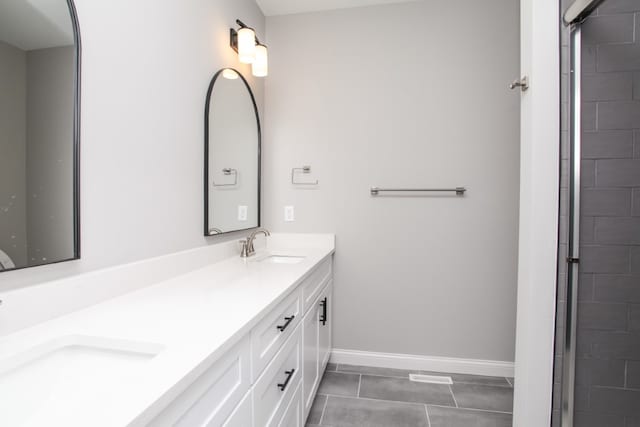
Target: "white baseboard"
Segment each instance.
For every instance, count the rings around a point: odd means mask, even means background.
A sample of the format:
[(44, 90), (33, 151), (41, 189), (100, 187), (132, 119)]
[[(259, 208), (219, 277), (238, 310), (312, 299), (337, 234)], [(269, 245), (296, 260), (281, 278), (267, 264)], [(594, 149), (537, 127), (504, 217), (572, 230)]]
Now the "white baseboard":
[(431, 356), (412, 355), (370, 352), (340, 349), (333, 349), (330, 362), (334, 363), (375, 367), (452, 373), (508, 377), (514, 377), (514, 362), (486, 360), (454, 358)]

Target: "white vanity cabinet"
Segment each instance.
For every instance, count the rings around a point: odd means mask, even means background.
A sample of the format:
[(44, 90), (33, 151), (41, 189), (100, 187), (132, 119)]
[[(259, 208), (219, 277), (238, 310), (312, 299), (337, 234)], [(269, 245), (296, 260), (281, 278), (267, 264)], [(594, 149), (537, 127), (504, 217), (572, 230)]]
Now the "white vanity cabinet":
[(251, 331), (226, 353), (207, 368), (201, 368), (194, 381), (147, 426), (158, 427), (173, 426), (192, 427), (303, 427), (328, 360), (331, 347), (331, 322), (332, 258), (328, 257), (314, 267), (304, 279), (252, 327)]

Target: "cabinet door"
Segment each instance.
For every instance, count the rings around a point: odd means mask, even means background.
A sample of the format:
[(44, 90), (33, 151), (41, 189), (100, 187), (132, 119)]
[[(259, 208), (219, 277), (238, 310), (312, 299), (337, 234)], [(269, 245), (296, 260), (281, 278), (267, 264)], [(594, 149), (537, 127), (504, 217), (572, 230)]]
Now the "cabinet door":
[[(253, 427), (253, 422), (251, 398), (251, 391), (250, 391), (236, 408), (227, 420), (224, 422), (223, 427)], [(212, 424), (206, 427), (214, 427), (214, 425)]]
[(185, 391), (174, 399), (158, 416), (146, 426), (151, 427), (185, 427), (219, 425), (228, 418), (250, 387), (250, 341), (248, 335), (228, 351), (210, 366), (197, 368), (203, 371), (188, 387)]
[(314, 399), (314, 395), (319, 379), (319, 354), (318, 350), (319, 338), (319, 324), (320, 308), (318, 304), (309, 309), (303, 320), (303, 397), (305, 413), (306, 415), (310, 409)]
[(319, 375), (320, 377), (323, 373), (330, 356), (332, 344), (332, 283), (330, 282), (321, 295), (318, 306), (320, 311), (319, 322), (319, 354), (318, 358), (319, 366)]

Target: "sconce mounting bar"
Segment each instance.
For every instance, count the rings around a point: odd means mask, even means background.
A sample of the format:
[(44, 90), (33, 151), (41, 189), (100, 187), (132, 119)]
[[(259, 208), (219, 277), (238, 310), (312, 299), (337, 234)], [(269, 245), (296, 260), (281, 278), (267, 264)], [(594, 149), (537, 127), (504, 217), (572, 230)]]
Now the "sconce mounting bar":
[[(230, 46), (237, 54), (238, 50), (238, 47), (237, 32), (234, 28), (230, 28)], [(236, 19), (236, 24), (241, 28), (252, 28), (245, 24), (245, 23), (238, 19)], [(261, 44), (257, 36), (258, 35), (254, 35), (256, 44)]]

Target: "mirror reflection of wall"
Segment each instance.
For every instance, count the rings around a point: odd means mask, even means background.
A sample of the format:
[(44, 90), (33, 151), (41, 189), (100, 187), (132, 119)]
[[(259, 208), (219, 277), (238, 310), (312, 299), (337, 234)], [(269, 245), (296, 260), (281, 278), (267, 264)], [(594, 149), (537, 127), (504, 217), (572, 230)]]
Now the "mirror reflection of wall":
[(208, 148), (207, 171), (207, 205), (205, 233), (209, 235), (251, 228), (259, 226), (259, 165), (260, 135), (258, 115), (253, 96), (247, 83), (238, 73), (230, 69), (226, 69), (216, 74), (212, 82), (208, 104), (207, 144)]
[(39, 1), (10, 0), (0, 3), (0, 109), (0, 270), (46, 264), (76, 257), (76, 221), (74, 213), (74, 167), (75, 163), (74, 140), (74, 108), (76, 96), (76, 50), (74, 38), (74, 28), (67, 0)]

